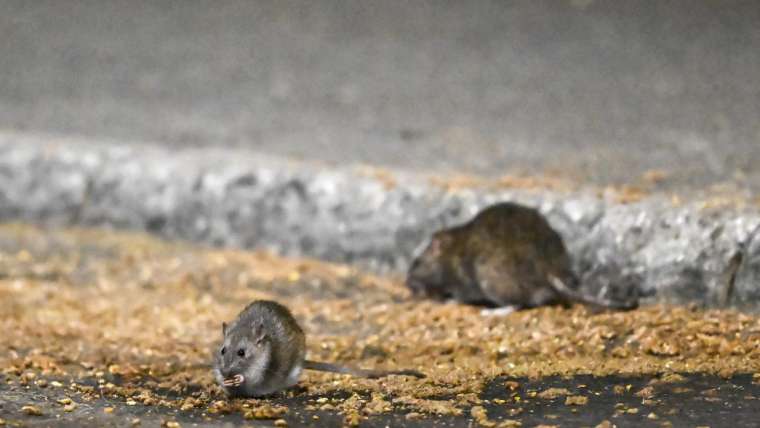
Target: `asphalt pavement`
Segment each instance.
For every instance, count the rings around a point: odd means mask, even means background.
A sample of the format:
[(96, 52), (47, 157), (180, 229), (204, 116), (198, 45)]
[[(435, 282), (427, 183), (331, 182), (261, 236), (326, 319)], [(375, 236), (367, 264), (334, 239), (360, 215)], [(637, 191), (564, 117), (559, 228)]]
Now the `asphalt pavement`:
[(757, 189), (760, 174), (754, 166), (760, 159), (760, 3), (753, 1), (637, 1), (614, 2), (586, 0), (511, 2), (228, 1), (204, 2), (116, 1), (112, 2), (7, 0), (0, 3), (0, 128), (125, 141), (146, 141), (176, 148), (207, 145), (244, 147), (259, 152), (337, 164), (363, 163), (419, 171), (465, 172), (497, 177), (505, 174), (556, 175), (599, 184), (632, 182), (651, 169), (664, 171), (670, 188), (698, 188), (728, 181)]

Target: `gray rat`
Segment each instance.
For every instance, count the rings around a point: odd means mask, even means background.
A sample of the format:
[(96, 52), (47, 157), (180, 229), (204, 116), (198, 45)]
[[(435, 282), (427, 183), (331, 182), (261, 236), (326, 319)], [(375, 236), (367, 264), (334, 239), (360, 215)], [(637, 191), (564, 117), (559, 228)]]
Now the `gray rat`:
[(305, 335), (295, 319), (286, 307), (273, 301), (257, 300), (248, 305), (228, 327), (227, 323), (222, 323), (223, 343), (219, 351), (215, 353), (213, 368), (214, 377), (227, 394), (234, 397), (259, 397), (271, 394), (294, 385), (298, 382), (302, 370), (307, 369), (332, 372), (368, 378), (376, 378), (391, 375), (404, 375), (418, 377), (425, 377), (415, 370), (385, 371), (371, 371), (306, 360)]
[(550, 304), (565, 304), (577, 302), (598, 307), (628, 310), (638, 307), (638, 300), (618, 301), (586, 296), (577, 291), (579, 282), (572, 270), (569, 256), (561, 237), (537, 210), (513, 203), (505, 202), (486, 207), (467, 223), (435, 232), (428, 243), (417, 252), (408, 271), (406, 284), (414, 294), (441, 300), (452, 299), (465, 303), (486, 305), (507, 308), (504, 312)]

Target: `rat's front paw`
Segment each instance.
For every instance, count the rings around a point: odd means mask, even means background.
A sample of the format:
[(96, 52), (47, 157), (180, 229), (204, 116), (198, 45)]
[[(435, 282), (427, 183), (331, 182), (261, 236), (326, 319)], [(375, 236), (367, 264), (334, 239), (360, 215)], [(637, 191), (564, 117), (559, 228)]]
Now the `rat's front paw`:
[(238, 374), (230, 378), (224, 379), (222, 383), (224, 387), (238, 387), (242, 385), (244, 383), (245, 379), (243, 375)]

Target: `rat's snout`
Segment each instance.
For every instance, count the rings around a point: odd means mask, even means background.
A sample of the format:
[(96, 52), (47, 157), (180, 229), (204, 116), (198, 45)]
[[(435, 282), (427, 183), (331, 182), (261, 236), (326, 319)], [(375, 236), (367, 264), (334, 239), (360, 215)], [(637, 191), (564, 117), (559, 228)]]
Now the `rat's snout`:
[(408, 275), (404, 283), (407, 288), (412, 292), (412, 295), (418, 295), (420, 291), (420, 286), (419, 281), (416, 280), (412, 275)]
[(221, 374), (224, 379), (228, 379), (229, 378), (233, 375), (233, 371), (229, 368), (221, 368), (220, 371)]
[(409, 276), (405, 282), (406, 287), (410, 290), (412, 297), (425, 297), (427, 294), (425, 285), (423, 282), (412, 276)]

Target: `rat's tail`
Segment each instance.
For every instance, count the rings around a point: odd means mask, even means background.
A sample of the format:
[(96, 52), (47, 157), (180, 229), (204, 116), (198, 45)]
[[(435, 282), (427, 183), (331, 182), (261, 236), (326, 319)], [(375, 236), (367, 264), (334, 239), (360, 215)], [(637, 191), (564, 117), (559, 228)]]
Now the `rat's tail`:
[(306, 360), (305, 359), (303, 369), (322, 371), (343, 374), (348, 374), (353, 376), (373, 379), (393, 375), (411, 376), (418, 378), (423, 378), (426, 376), (418, 371), (412, 370), (382, 371), (376, 370), (366, 370), (342, 366), (329, 363)]
[(638, 299), (631, 299), (624, 301), (617, 301), (609, 299), (584, 295), (578, 291), (569, 287), (561, 280), (555, 276), (549, 275), (548, 280), (557, 293), (567, 300), (582, 303), (587, 305), (605, 308), (621, 310), (630, 310), (638, 308)]

